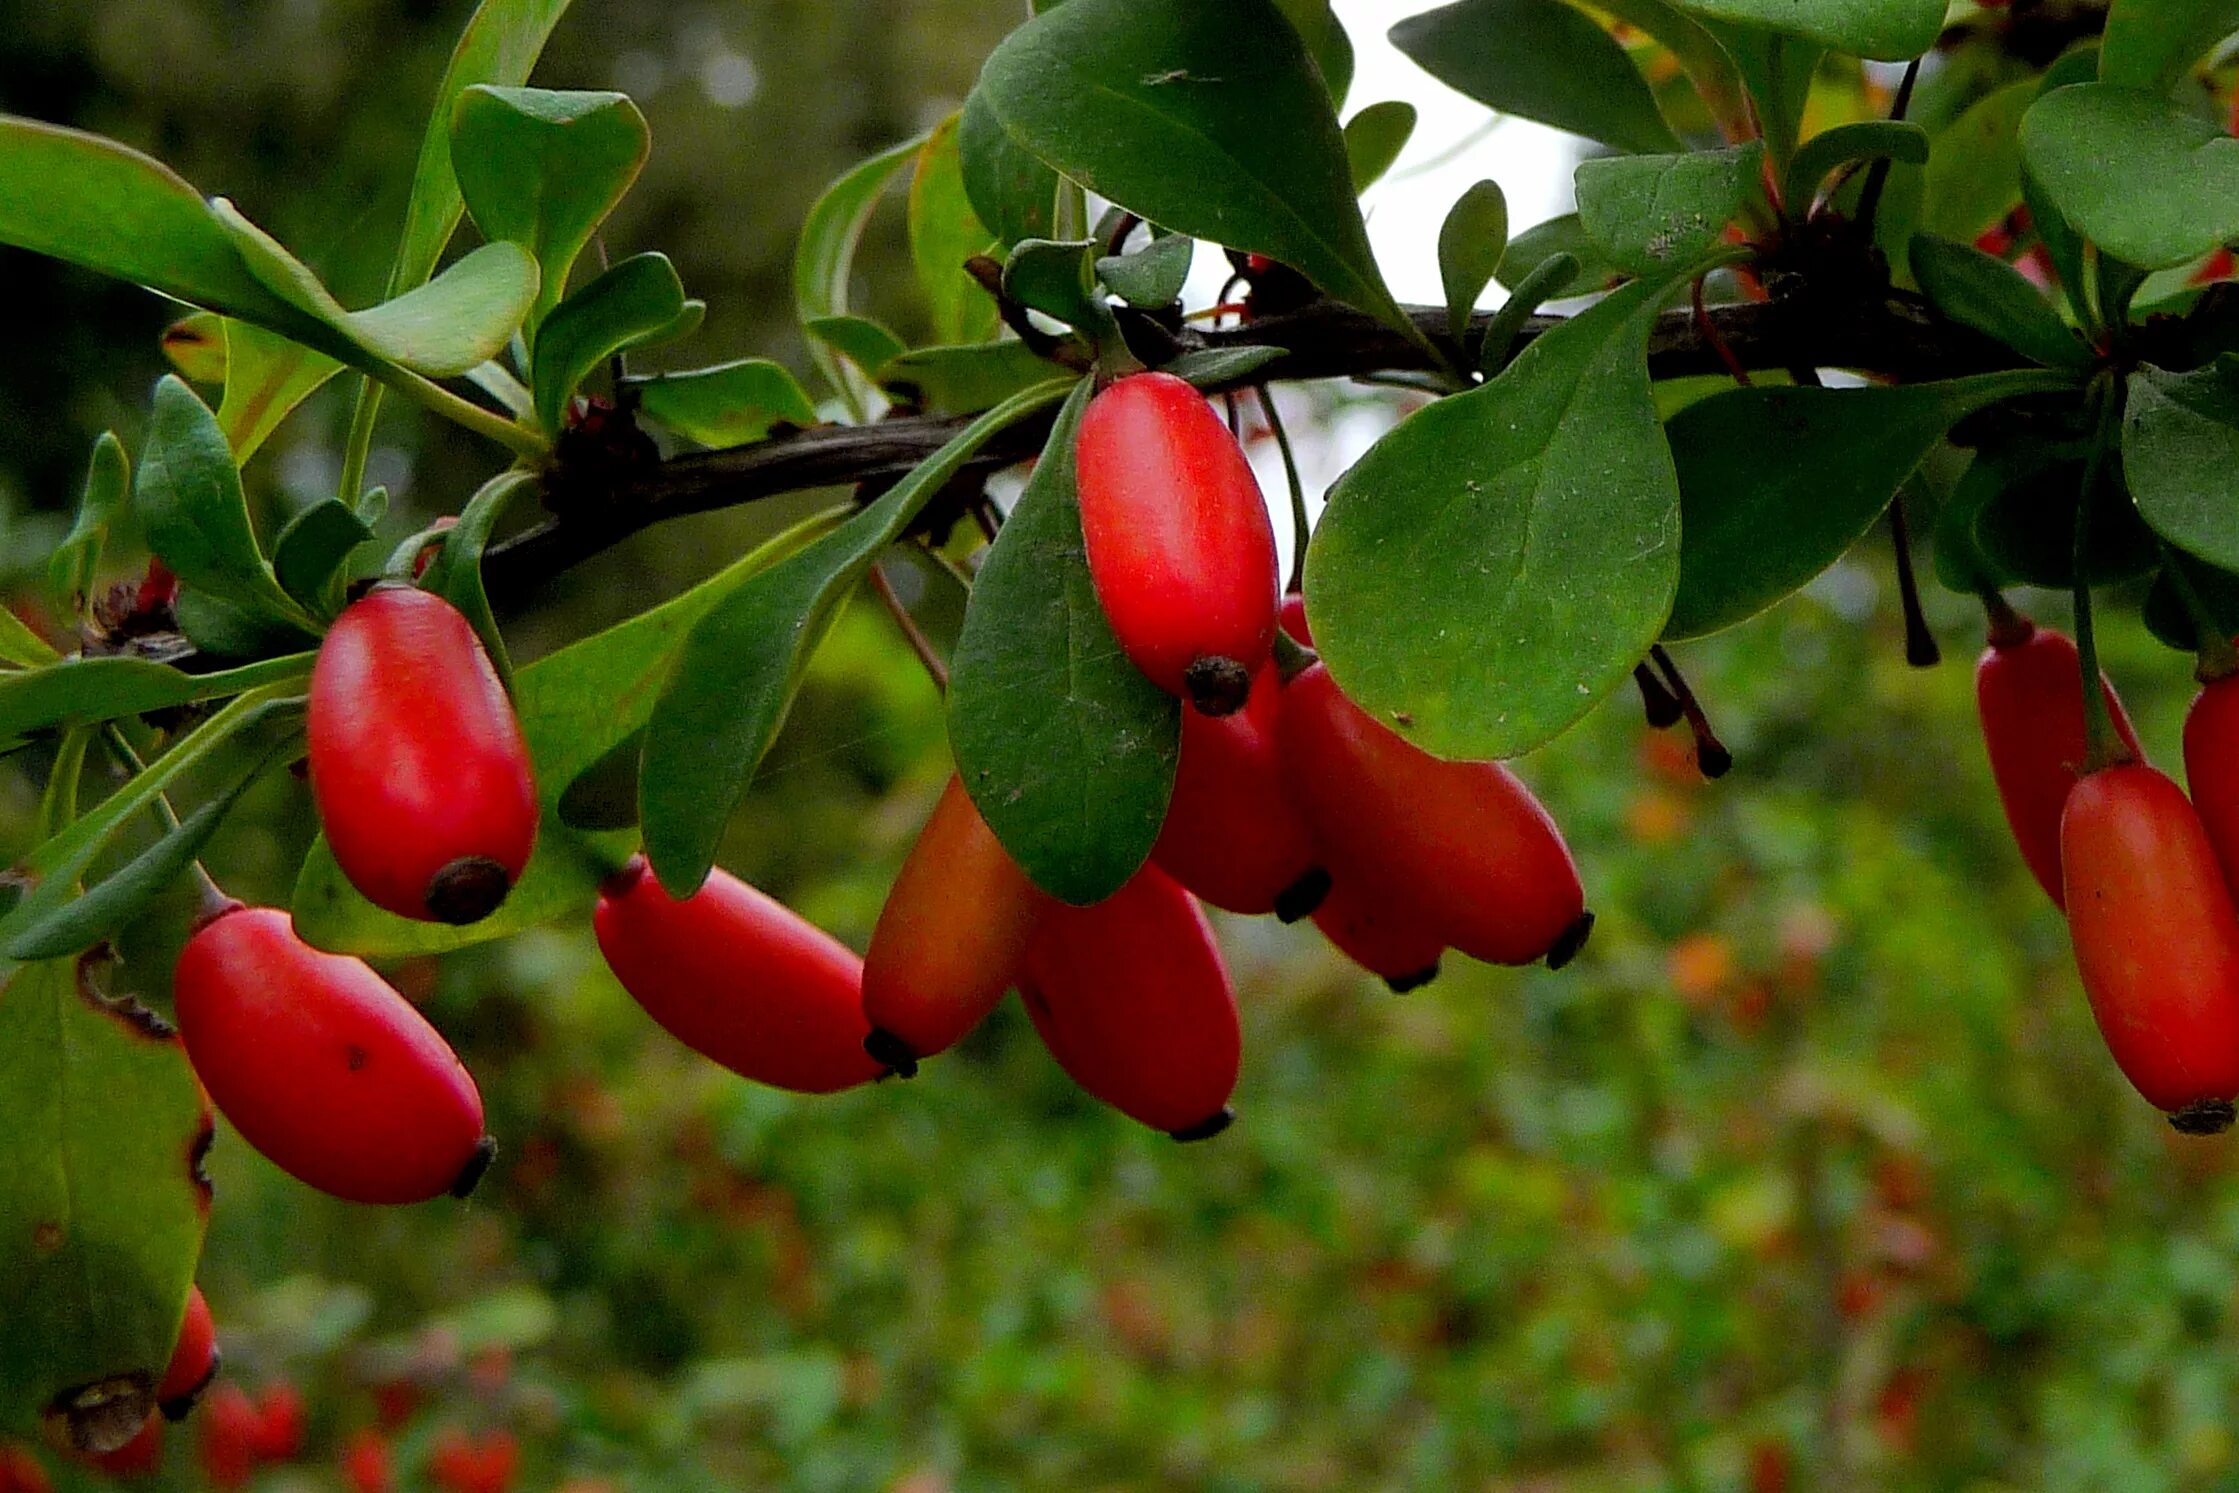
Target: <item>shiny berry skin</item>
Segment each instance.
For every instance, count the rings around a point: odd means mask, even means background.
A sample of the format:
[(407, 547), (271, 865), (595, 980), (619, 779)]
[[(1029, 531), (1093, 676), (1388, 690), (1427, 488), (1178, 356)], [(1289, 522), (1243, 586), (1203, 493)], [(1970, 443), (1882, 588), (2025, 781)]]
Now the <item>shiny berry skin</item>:
[(1083, 417), (1075, 455), (1086, 558), (1097, 595), (1122, 650), (1154, 683), (1211, 715), (1240, 709), (1273, 642), (1279, 581), (1273, 532), (1262, 492), (1239, 445), (1201, 394), (1172, 374), (1144, 373), (1118, 380), (1094, 397)]
[(1312, 914), (1316, 925), (1331, 944), (1361, 968), (1380, 977), (1396, 993), (1404, 993), (1430, 983), (1438, 975), (1445, 944), (1438, 932), (1407, 902), (1352, 882), (1332, 882), (1325, 900)]
[(2066, 903), (2075, 956), (2098, 1026), (2121, 1071), (2147, 1100), (2170, 1114), (2178, 1129), (2198, 1133), (2228, 1128), (2239, 1089), (2239, 919), (2201, 822), (2174, 781), (2150, 766), (2131, 762), (2082, 777), (2069, 796), (2060, 831)]
[(1312, 632), (1306, 616), (1305, 602), (1302, 594), (1293, 591), (1283, 597), (1279, 612), (1279, 625), (1293, 640), (1309, 648), (1313, 646)]
[(539, 813), (529, 754), (510, 701), (472, 627), (460, 612), (435, 594), (385, 583), (343, 611), (321, 644), (311, 679), (308, 724), (310, 779), (318, 813), (339, 868), (369, 901), (401, 917), (461, 924), (477, 921), (501, 904), (533, 852)]
[(919, 1060), (947, 1050), (979, 1024), (1014, 984), (1044, 896), (1033, 886), (987, 826), (959, 779), (952, 776), (893, 884), (877, 922), (862, 968), (863, 1011), (871, 1029), (868, 1052), (897, 1073), (912, 1074)]
[(2189, 709), (2184, 727), (2183, 748), (2187, 787), (2224, 874), (2227, 886), (2239, 886), (2239, 674), (2207, 682)]
[(287, 1462), (301, 1454), (306, 1436), (306, 1411), (302, 1395), (294, 1386), (283, 1382), (267, 1386), (256, 1399), (257, 1425), (252, 1444), (258, 1459), (267, 1462)]
[(214, 1104), (253, 1147), (292, 1176), (334, 1196), (361, 1203), (402, 1204), (472, 1189), (495, 1149), (484, 1137), (482, 1104), (474, 1081), (443, 1038), (401, 995), (360, 959), (317, 951), (295, 935), (287, 912), (269, 908), (235, 908), (207, 923), (190, 938), (178, 960), (175, 982), (178, 1023), (190, 1061)]
[(1288, 922), (1312, 912), (1328, 886), (1304, 824), (1282, 788), (1275, 746), (1275, 728), (1281, 687), (1272, 663), (1258, 670), (1246, 708), (1222, 718), (1184, 712), (1177, 776), (1165, 820), (1151, 854), (1154, 862), (1200, 899), (1230, 912), (1251, 915), (1280, 911)]
[[(2086, 753), (2084, 708), (2079, 657), (2074, 644), (2061, 632), (2018, 618), (2012, 630), (1996, 629), (1976, 668), (1976, 694), (1985, 745), (2007, 821), (2026, 865), (2056, 905), (2064, 905), (2060, 852), (2062, 810), (2078, 776)], [(2111, 686), (2102, 681), (2108, 708), (2120, 736), (2133, 754), (2143, 757), (2128, 719)]]
[(231, 1384), (221, 1384), (211, 1393), (199, 1421), (198, 1459), (208, 1484), (226, 1490), (242, 1488), (248, 1484), (257, 1466), (256, 1444), (261, 1428), (261, 1417), (246, 1392)]
[(192, 1286), (174, 1350), (156, 1389), (156, 1400), (165, 1418), (174, 1421), (185, 1418), (219, 1371), (220, 1362), (213, 1318), (201, 1288)]
[(1184, 1140), (1206, 1138), (1226, 1127), (1240, 1060), (1240, 1030), (1229, 976), (1209, 924), (1194, 898), (1156, 867), (1145, 867), (1110, 899), (1083, 909), (1053, 902), (1045, 910), (1029, 950), (1022, 996), (1034, 1025), (1060, 1066), (1087, 1092), (1144, 1124)]
[(863, 1014), (862, 963), (852, 951), (772, 898), (719, 868), (691, 898), (672, 899), (638, 856), (605, 887), (593, 916), (597, 940), (610, 970), (642, 1008), (681, 1042), (740, 1076), (777, 1087), (808, 1093), (832, 1092), (873, 1080), (887, 1071), (863, 1047), (870, 1028)]
[(1386, 729), (1345, 697), (1319, 662), (1285, 684), (1278, 734), (1285, 785), (1312, 831), (1333, 879), (1358, 881), (1409, 905), (1448, 945), (1483, 961), (1520, 966), (1544, 958), (1557, 968), (1576, 953), (1591, 927), (1576, 867), (1554, 821), (1520, 780), (1497, 762), (1452, 762), (1433, 757)]

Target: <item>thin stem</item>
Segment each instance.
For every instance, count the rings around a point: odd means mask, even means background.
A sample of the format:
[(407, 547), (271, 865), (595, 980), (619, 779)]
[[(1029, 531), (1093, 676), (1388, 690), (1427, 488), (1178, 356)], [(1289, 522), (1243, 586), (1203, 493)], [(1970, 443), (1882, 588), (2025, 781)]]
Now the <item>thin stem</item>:
[(383, 381), (432, 411), (523, 456), (539, 460), (549, 455), (550, 447), (542, 434), (479, 406), (410, 371), (399, 368), (382, 376)]
[(1904, 498), (1912, 484), (1909, 480), (1892, 501), (1888, 510), (1898, 582), (1904, 618), (1907, 662), (1915, 667), (1932, 667), (1940, 663), (1941, 653), (1936, 639), (1926, 620), (1914, 565)]
[[(197, 926), (241, 904), (221, 889), (197, 858), (191, 863), (190, 870), (197, 887)], [(134, 749), (117, 723), (109, 721), (103, 728), (104, 744), (130, 777), (136, 777), (146, 770), (144, 761)], [(167, 834), (175, 833), (181, 828), (181, 821), (165, 793), (158, 791), (148, 805)]]
[(1264, 416), (1277, 442), (1287, 479), (1294, 536), (1294, 553), (1286, 592), (1300, 592), (1303, 588), (1303, 569), (1307, 547), (1310, 540), (1310, 527), (1301, 475), (1286, 431), (1267, 385), (1259, 385), (1255, 390)]
[(945, 694), (949, 686), (950, 678), (948, 668), (895, 591), (883, 564), (873, 564), (870, 573), (871, 584), (938, 690)]
[[(1858, 211), (1858, 223), (1869, 231), (1873, 226), (1892, 166), (1892, 158), (1884, 156), (1876, 160), (1870, 170), (1861, 192)], [(1920, 70), (1920, 59), (1916, 58), (1907, 66), (1888, 117), (1893, 121), (1902, 120), (1907, 112)]]
[(1678, 723), (1683, 717), (1683, 712), (1677, 699), (1658, 678), (1647, 662), (1635, 666), (1633, 676), (1642, 698), (1644, 713), (1647, 723), (1652, 729), (1663, 730)]
[(1987, 642), (2000, 649), (2016, 646), (2027, 641), (2035, 632), (2035, 623), (2014, 608), (1996, 588), (1985, 585), (1979, 593), (1986, 612), (1987, 622)]
[(2164, 540), (2160, 546), (2163, 557), (2163, 571), (2193, 624), (2197, 638), (2196, 678), (2204, 684), (2239, 672), (2239, 650), (2225, 632), (2188, 573), (2175, 549)]
[(1732, 755), (1714, 732), (1698, 699), (1665, 648), (1659, 643), (1651, 648), (1651, 657), (1662, 674), (1694, 736), (1698, 768), (1707, 780), (1720, 778), (1732, 767)]
[(369, 376), (361, 375), (346, 444), (337, 498), (355, 509), (363, 494), (365, 473), (383, 391)]
[(1704, 277), (1697, 277), (1690, 287), (1691, 309), (1697, 326), (1707, 344), (1713, 349), (1731, 377), (1742, 387), (1751, 386), (1750, 376), (1723, 337), (1710, 317), (1704, 300)]
[(2091, 519), (2097, 491), (2119, 419), (2119, 401), (2114, 384), (2103, 375), (2094, 381), (2093, 396), (2098, 412), (2095, 434), (2078, 497), (2073, 550), (2075, 627), (2085, 713), (2087, 748), (2084, 773), (2130, 760), (2130, 754), (2114, 728), (2106, 702), (2096, 642), (2089, 573)]

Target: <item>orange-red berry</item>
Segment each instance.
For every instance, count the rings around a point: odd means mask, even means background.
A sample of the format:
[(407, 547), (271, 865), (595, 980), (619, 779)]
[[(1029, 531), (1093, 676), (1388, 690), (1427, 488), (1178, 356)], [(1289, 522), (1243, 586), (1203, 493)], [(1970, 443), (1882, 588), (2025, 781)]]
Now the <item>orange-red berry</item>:
[(1323, 901), (1313, 914), (1315, 924), (1334, 947), (1363, 969), (1382, 978), (1395, 993), (1406, 993), (1429, 983), (1438, 975), (1445, 946), (1443, 938), (1411, 904), (1374, 887), (1333, 880)]
[(2227, 886), (2239, 887), (2239, 675), (2224, 677), (2205, 684), (2188, 711), (2183, 734), (2183, 752), (2189, 793), (2225, 876)]
[(1220, 718), (1187, 711), (1182, 722), (1179, 761), (1169, 809), (1152, 852), (1153, 861), (1195, 895), (1226, 911), (1251, 915), (1277, 912), (1290, 922), (1312, 911), (1327, 891), (1328, 877), (1318, 869), (1309, 832), (1282, 787), (1275, 736), (1281, 686), (1272, 663), (1257, 672), (1246, 708)]
[(192, 1286), (172, 1355), (156, 1388), (156, 1400), (165, 1418), (176, 1421), (189, 1413), (220, 1370), (213, 1317), (200, 1286)]

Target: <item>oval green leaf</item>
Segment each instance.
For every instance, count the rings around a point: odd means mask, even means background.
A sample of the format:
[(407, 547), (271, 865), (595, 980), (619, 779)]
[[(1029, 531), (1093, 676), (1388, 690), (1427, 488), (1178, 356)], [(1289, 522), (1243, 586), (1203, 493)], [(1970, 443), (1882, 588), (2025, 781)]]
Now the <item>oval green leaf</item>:
[(1628, 151), (1655, 153), (1678, 151), (1683, 146), (1664, 119), (1649, 87), (1621, 45), (1595, 21), (1560, 0), (1462, 0), (1400, 21), (1389, 33), (1393, 45), (1447, 86), (1499, 112), (1529, 119)]
[(2161, 269), (2181, 264), (2239, 238), (2239, 139), (2225, 135), (2216, 123), (2155, 94), (2101, 84), (2082, 84), (2055, 89), (2037, 100), (2023, 117), (2018, 131), (2023, 158), (2032, 177), (2074, 230), (2105, 252), (2141, 269)]
[(1763, 144), (1754, 142), (1726, 149), (1678, 154), (1606, 157), (1582, 162), (1575, 173), (1579, 221), (1588, 237), (1614, 265), (1636, 275), (1664, 275), (1673, 265), (1696, 263), (1718, 246), (1724, 229), (1763, 197)]
[(2145, 365), (2129, 377), (2122, 438), (2123, 473), (2140, 513), (2159, 535), (2191, 554), (2227, 570), (2239, 569), (2239, 490), (2234, 484), (2239, 468), (2239, 355), (2226, 354), (2207, 367), (2184, 375)]

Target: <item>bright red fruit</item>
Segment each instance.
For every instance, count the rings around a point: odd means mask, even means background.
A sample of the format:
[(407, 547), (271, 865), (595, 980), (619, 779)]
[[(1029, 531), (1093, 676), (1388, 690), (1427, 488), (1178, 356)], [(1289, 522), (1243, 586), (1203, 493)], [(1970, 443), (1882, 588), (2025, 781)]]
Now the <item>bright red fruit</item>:
[(1273, 642), (1279, 581), (1274, 535), (1262, 493), (1242, 450), (1201, 394), (1172, 374), (1146, 373), (1120, 379), (1095, 396), (1082, 420), (1076, 454), (1080, 512), (1091, 580), (1115, 635), (1131, 660), (1158, 686), (1217, 716), (1241, 707)]
[(1279, 732), (1284, 782), (1315, 837), (1334, 879), (1367, 885), (1406, 904), (1451, 947), (1488, 962), (1521, 965), (1544, 957), (1557, 968), (1575, 954), (1592, 928), (1575, 865), (1555, 823), (1522, 782), (1498, 762), (1450, 762), (1430, 756), (1376, 722), (1344, 696), (1319, 662), (1302, 671), (1284, 687)]
[(868, 1052), (896, 1073), (914, 1074), (918, 1060), (946, 1050), (980, 1023), (1015, 981), (1044, 896), (1031, 884), (986, 824), (958, 778), (952, 777), (903, 865), (881, 911), (862, 968), (863, 1011), (870, 1027)]
[(192, 1287), (175, 1347), (156, 1390), (156, 1400), (165, 1418), (176, 1421), (187, 1415), (218, 1372), (219, 1362), (213, 1318), (201, 1288)]
[(2098, 1024), (2118, 1067), (2148, 1101), (2168, 1112), (2178, 1129), (2200, 1134), (2229, 1127), (2239, 1086), (2239, 919), (2201, 822), (2179, 788), (2166, 775), (2141, 763), (2109, 767), (2081, 778), (2067, 800), (2060, 840), (2069, 921), (2076, 960)]
[(353, 1493), (392, 1493), (394, 1486), (393, 1461), (389, 1444), (379, 1431), (369, 1427), (353, 1433), (340, 1454), (339, 1467), (344, 1484)]
[(134, 1437), (116, 1450), (85, 1459), (89, 1464), (109, 1478), (122, 1481), (149, 1477), (157, 1472), (162, 1463), (163, 1422), (160, 1416), (151, 1415)]
[(1246, 708), (1221, 718), (1185, 711), (1181, 732), (1179, 764), (1169, 809), (1152, 853), (1153, 861), (1195, 895), (1230, 912), (1255, 915), (1274, 911), (1290, 922), (1311, 912), (1327, 889), (1328, 877), (1319, 870), (1307, 829), (1282, 789), (1274, 736), (1281, 687), (1272, 663), (1258, 670)]
[(1351, 882), (1332, 882), (1326, 897), (1312, 916), (1327, 940), (1360, 967), (1381, 977), (1395, 993), (1404, 993), (1427, 984), (1437, 976), (1445, 944), (1439, 933), (1410, 904)]
[(745, 1078), (800, 1092), (832, 1092), (875, 1079), (886, 1071), (863, 1047), (870, 1028), (863, 1012), (862, 963), (848, 948), (755, 888), (718, 868), (698, 892), (682, 901), (670, 897), (638, 856), (605, 887), (594, 915), (595, 932), (605, 960), (626, 990), (654, 1019), (686, 1045)]
[(259, 1461), (284, 1462), (292, 1460), (302, 1452), (306, 1433), (306, 1411), (301, 1393), (293, 1385), (282, 1382), (267, 1386), (256, 1400), (257, 1423), (252, 1445)]
[(509, 1432), (499, 1429), (470, 1440), (464, 1431), (454, 1427), (445, 1429), (436, 1440), (431, 1451), (428, 1472), (429, 1480), (452, 1493), (507, 1493), (517, 1473), (519, 1454), (518, 1440)]
[(233, 1384), (221, 1384), (212, 1392), (199, 1421), (198, 1455), (206, 1480), (214, 1487), (231, 1490), (246, 1487), (257, 1465), (256, 1442), (261, 1430), (261, 1416), (245, 1391)]
[(287, 913), (271, 908), (235, 908), (207, 923), (189, 939), (177, 963), (175, 984), (178, 1024), (193, 1067), (215, 1105), (252, 1146), (284, 1170), (322, 1191), (356, 1202), (398, 1204), (471, 1190), (495, 1149), (484, 1137), (482, 1103), (472, 1078), (439, 1033), (364, 961), (316, 950), (296, 936)]
[(52, 1493), (52, 1483), (42, 1464), (28, 1448), (18, 1445), (0, 1445), (0, 1493)]
[(2183, 748), (2187, 782), (2193, 802), (2223, 871), (2227, 886), (2239, 886), (2239, 674), (2207, 682), (2189, 709), (2184, 729)]
[(499, 906), (529, 860), (536, 836), (538, 807), (528, 751), (510, 702), (472, 627), (458, 610), (433, 593), (385, 583), (342, 612), (320, 647), (311, 680), (308, 723), (310, 777), (317, 809), (337, 864), (367, 900), (403, 917), (461, 924), (477, 921)]
[(1300, 593), (1292, 592), (1285, 595), (1282, 601), (1279, 614), (1279, 626), (1294, 640), (1309, 648), (1313, 646), (1313, 638), (1306, 614), (1304, 598)]
[[(2008, 822), (2026, 864), (2056, 905), (2063, 905), (2060, 847), (2062, 811), (2087, 753), (2080, 661), (2074, 644), (2063, 634), (2016, 616), (1993, 626), (1990, 644), (1978, 661), (1976, 680), (1978, 709), (1989, 759)], [(2134, 756), (2143, 756), (2119, 699), (2103, 679), (2107, 705), (2118, 732)]]
[(1085, 1091), (1147, 1125), (1189, 1141), (1217, 1134), (1232, 1118), (1226, 1106), (1238, 1076), (1241, 1032), (1229, 976), (1205, 915), (1191, 896), (1157, 867), (1145, 867), (1110, 899), (1083, 909), (1051, 902), (1030, 945), (1022, 994), (1033, 1023), (1056, 1060)]

